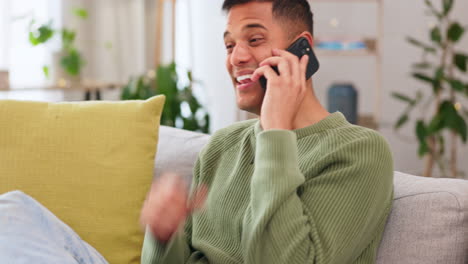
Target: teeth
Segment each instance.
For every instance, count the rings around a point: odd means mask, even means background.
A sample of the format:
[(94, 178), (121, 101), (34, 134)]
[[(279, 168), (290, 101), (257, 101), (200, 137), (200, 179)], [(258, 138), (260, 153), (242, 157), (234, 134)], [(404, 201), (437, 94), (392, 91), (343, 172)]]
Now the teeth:
[(251, 75), (246, 75), (240, 76), (236, 78), (238, 82), (241, 82), (248, 79), (251, 79), (252, 75), (250, 74)]

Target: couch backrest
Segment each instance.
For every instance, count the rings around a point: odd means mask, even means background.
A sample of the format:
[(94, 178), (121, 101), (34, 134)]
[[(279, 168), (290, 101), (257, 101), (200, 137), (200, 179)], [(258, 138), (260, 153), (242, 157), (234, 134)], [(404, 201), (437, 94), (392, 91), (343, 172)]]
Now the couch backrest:
[(392, 211), (389, 217), (379, 251), (377, 263), (425, 263), (464, 264), (468, 263), (468, 181), (464, 180), (419, 177), (398, 172), (394, 173), (394, 202)]
[(165, 126), (161, 126), (160, 129), (158, 147), (155, 160), (154, 176), (158, 177), (165, 172), (171, 172), (177, 174), (190, 181), (192, 177), (192, 170), (199, 152), (209, 139), (209, 135), (198, 133), (188, 131)]
[[(378, 252), (377, 263), (381, 264), (394, 263), (429, 264), (464, 264), (468, 263), (468, 181), (462, 180), (426, 178), (395, 172), (394, 179), (395, 196), (393, 209), (389, 217), (382, 241)], [(209, 141), (209, 136), (202, 134), (162, 126), (160, 130), (160, 137), (154, 175), (159, 176), (163, 171), (170, 171), (178, 174), (190, 181), (193, 167), (200, 149)]]

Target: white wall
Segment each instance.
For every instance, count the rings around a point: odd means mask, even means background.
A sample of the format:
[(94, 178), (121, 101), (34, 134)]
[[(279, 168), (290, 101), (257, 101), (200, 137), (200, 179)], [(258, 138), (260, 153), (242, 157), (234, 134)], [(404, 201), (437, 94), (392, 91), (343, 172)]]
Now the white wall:
[(194, 58), (193, 71), (194, 77), (203, 81), (202, 86), (207, 97), (207, 101), (211, 116), (211, 130), (213, 131), (231, 124), (236, 121), (238, 112), (236, 107), (234, 89), (226, 69), (225, 64), (226, 51), (224, 47), (223, 34), (225, 27), (225, 17), (221, 10), (222, 0), (197, 0), (192, 2), (192, 6), (193, 50)]

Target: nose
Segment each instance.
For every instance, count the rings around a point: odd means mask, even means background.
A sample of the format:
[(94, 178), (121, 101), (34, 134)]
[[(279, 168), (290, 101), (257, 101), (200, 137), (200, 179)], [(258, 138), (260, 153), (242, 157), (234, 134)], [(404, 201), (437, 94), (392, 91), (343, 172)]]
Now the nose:
[(247, 63), (252, 57), (248, 47), (245, 46), (241, 44), (237, 44), (233, 49), (233, 50), (230, 57), (230, 62), (232, 66), (241, 66)]

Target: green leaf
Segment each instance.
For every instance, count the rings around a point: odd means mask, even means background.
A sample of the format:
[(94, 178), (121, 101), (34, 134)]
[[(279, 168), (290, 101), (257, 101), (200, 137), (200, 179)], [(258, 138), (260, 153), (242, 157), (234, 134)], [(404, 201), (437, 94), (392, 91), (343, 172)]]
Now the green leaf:
[(411, 44), (424, 49), (424, 51), (431, 53), (435, 53), (436, 51), (437, 50), (433, 47), (429, 45), (423, 43), (411, 37), (407, 37), (407, 41)]
[(439, 81), (443, 80), (445, 76), (444, 72), (444, 68), (442, 67), (438, 67), (435, 72), (435, 80)]
[(442, 82), (444, 79), (445, 78), (444, 69), (443, 67), (438, 67), (435, 72), (435, 78), (433, 84), (433, 89), (434, 93), (438, 93), (442, 88)]
[(449, 101), (443, 101), (440, 107), (440, 111), (443, 116), (445, 125), (447, 127), (458, 133), (464, 142), (466, 142), (467, 136), (467, 126), (465, 121), (462, 116), (460, 116), (453, 103)]
[(426, 5), (428, 6), (430, 10), (438, 19), (442, 19), (443, 17), (442, 13), (436, 10), (431, 1), (427, 0), (425, 0)]
[(447, 32), (447, 38), (453, 42), (457, 42), (462, 36), (464, 32), (464, 29), (459, 23), (455, 22), (451, 24)]
[(73, 13), (78, 17), (84, 19), (88, 18), (88, 13), (86, 9), (80, 8), (75, 8), (74, 10), (73, 8)]
[(427, 83), (433, 84), (434, 83), (434, 79), (431, 79), (433, 78), (427, 76), (427, 75), (420, 73), (413, 73), (413, 75), (412, 76), (417, 79)]
[(465, 72), (467, 71), (467, 68), (468, 56), (464, 54), (458, 53), (457, 52), (454, 56), (453, 60), (456, 66), (460, 71)]
[(31, 30), (29, 33), (29, 40), (32, 45), (35, 46), (46, 42), (53, 37), (54, 33), (54, 31), (51, 27), (51, 23), (48, 23), (50, 24), (40, 26), (37, 30)]
[(462, 81), (455, 79), (452, 79), (448, 80), (448, 81), (451, 86), (453, 90), (454, 89), (455, 91), (462, 92), (465, 90), (465, 85)]
[(451, 10), (453, 6), (453, 2), (455, 1), (451, 0), (443, 0), (443, 15), (447, 15)]
[(430, 77), (424, 74), (420, 73), (413, 73), (412, 76), (417, 79), (423, 82), (428, 83), (432, 85), (434, 91), (437, 91), (438, 89), (438, 87), (437, 80), (433, 79)]
[(39, 44), (40, 44), (38, 40), (34, 35), (33, 32), (29, 32), (29, 40), (32, 45), (35, 46)]
[(432, 135), (437, 133), (444, 128), (445, 124), (444, 121), (444, 117), (442, 113), (438, 112), (433, 118), (429, 124), (427, 128), (427, 133), (428, 135)]
[(80, 74), (81, 70), (85, 63), (80, 53), (75, 49), (71, 49), (62, 57), (61, 62), (62, 67), (64, 67), (65, 71), (69, 74), (73, 76), (76, 76)]
[(442, 41), (442, 35), (439, 27), (435, 26), (431, 31), (431, 40), (436, 43), (440, 45)]
[(418, 155), (421, 157), (422, 157), (427, 153), (429, 153), (429, 149), (427, 143), (423, 142), (425, 143), (420, 143), (418, 151)]
[(192, 71), (188, 71), (187, 74), (187, 76), (191, 83), (193, 80), (193, 76)]
[(433, 67), (432, 64), (425, 62), (421, 62), (423, 63), (416, 63), (411, 66), (416, 69), (420, 69), (424, 70), (425, 69), (429, 69)]
[(425, 125), (423, 120), (418, 120), (416, 126), (416, 134), (418, 138), (419, 142), (419, 156), (424, 156), (429, 150), (426, 141), (427, 134)]
[(425, 141), (427, 136), (426, 127), (423, 120), (418, 120), (416, 124), (416, 133), (417, 137), (420, 142), (424, 142)]
[(42, 69), (44, 74), (47, 79), (51, 78), (50, 77), (49, 72), (49, 67), (47, 66), (43, 66)]
[(466, 143), (467, 139), (467, 125), (465, 120), (459, 115), (457, 115), (456, 122), (455, 120), (454, 127), (455, 131), (457, 131), (459, 135), (460, 135), (463, 142), (464, 143)]
[(73, 44), (75, 40), (76, 36), (76, 32), (66, 29), (62, 29), (61, 34), (62, 32), (62, 38), (63, 48), (66, 50), (72, 50), (73, 48)]
[(412, 99), (407, 96), (397, 92), (393, 92), (392, 95), (395, 98), (404, 102), (406, 102), (411, 105), (415, 104), (415, 100)]
[(406, 123), (409, 119), (408, 115), (407, 114), (403, 114), (398, 120), (394, 127), (394, 129), (398, 129)]

